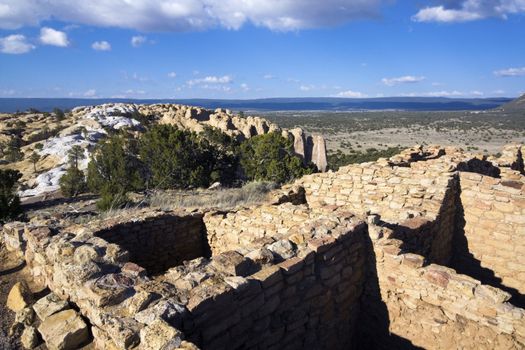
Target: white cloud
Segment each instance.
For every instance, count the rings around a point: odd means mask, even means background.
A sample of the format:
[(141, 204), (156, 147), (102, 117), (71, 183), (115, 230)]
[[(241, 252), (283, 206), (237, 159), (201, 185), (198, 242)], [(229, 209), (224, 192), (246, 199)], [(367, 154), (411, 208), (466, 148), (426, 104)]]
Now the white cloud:
[(382, 83), (388, 86), (392, 86), (402, 84), (417, 83), (422, 81), (426, 79), (425, 77), (421, 76), (412, 76), (408, 75), (406, 76), (399, 77), (393, 78), (384, 78), (382, 79)]
[(496, 90), (492, 91), (492, 93), (497, 95), (501, 95), (505, 94), (505, 91), (501, 89)]
[(26, 36), (19, 34), (14, 34), (4, 37), (0, 38), (0, 52), (8, 54), (21, 54), (26, 53), (36, 48), (35, 46), (27, 42)]
[(525, 76), (525, 67), (520, 67), (516, 68), (511, 68), (499, 70), (494, 72), (494, 76), (495, 75), (499, 77), (508, 77)]
[(349, 90), (345, 91), (342, 91), (335, 95), (334, 97), (351, 98), (365, 98), (369, 96), (365, 94), (360, 92)]
[(97, 51), (109, 51), (111, 50), (111, 46), (109, 42), (105, 41), (97, 41), (92, 44), (92, 48)]
[(412, 17), (412, 20), (418, 22), (464, 22), (478, 20), (491, 17), (506, 19), (508, 15), (525, 12), (525, 0), (442, 0), (447, 4), (431, 7), (427, 7), (420, 10), (417, 14)]
[(177, 73), (175, 72), (170, 72), (166, 75), (170, 78), (175, 78), (177, 77)]
[(263, 79), (268, 80), (275, 79), (275, 76), (271, 74), (265, 74), (263, 77)]
[(472, 92), (471, 90), (470, 95), (475, 96), (483, 96), (484, 94), (484, 93), (480, 91), (475, 90), (473, 91)]
[(16, 91), (13, 89), (2, 89), (4, 90), (0, 90), (0, 96), (11, 96), (15, 95)]
[(140, 47), (141, 46), (145, 43), (147, 42), (147, 37), (138, 35), (140, 36), (133, 36), (131, 39), (131, 45), (136, 48)]
[(97, 91), (94, 89), (90, 89), (86, 91), (83, 95), (85, 97), (96, 97), (96, 95)]
[(120, 0), (88, 1), (54, 0), (8, 0), (7, 5), (4, 0), (0, 7), (0, 28), (13, 29), (29, 25), (37, 25), (43, 21), (52, 19), (64, 22), (103, 27), (116, 27), (147, 31), (178, 31), (199, 30), (217, 27), (232, 29), (238, 29), (247, 22), (274, 30), (284, 31), (318, 27), (333, 26), (356, 19), (377, 17), (382, 4), (389, 0), (249, 0), (144, 0), (124, 1)]
[(233, 78), (228, 75), (224, 75), (226, 76), (208, 76), (204, 78), (190, 80), (186, 83), (191, 86), (197, 85), (222, 84), (230, 84), (233, 82)]
[(302, 91), (310, 91), (316, 88), (315, 87), (314, 85), (302, 85), (298, 88)]
[(66, 33), (61, 31), (56, 30), (52, 28), (47, 27), (43, 27), (40, 31), (40, 39), (41, 43), (45, 45), (49, 45), (61, 47), (65, 47), (69, 46), (69, 41)]
[(248, 84), (244, 83), (243, 82), (240, 86), (243, 91), (250, 91), (250, 88)]
[(464, 96), (468, 94), (466, 94), (457, 90), (449, 91), (442, 90), (442, 91), (425, 92), (419, 93), (415, 93), (401, 94), (401, 96), (414, 97), (451, 97)]

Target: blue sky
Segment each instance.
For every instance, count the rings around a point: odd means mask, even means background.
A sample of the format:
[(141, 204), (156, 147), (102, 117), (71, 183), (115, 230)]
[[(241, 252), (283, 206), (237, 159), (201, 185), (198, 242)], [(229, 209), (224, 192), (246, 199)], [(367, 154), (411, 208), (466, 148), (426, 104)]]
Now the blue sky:
[(525, 91), (525, 0), (451, 0), (435, 1), (367, 0), (103, 0), (83, 1), (61, 0), (0, 0), (0, 97), (101, 97), (168, 98), (237, 98), (330, 96), (349, 97), (412, 96), (474, 97), (517, 96)]

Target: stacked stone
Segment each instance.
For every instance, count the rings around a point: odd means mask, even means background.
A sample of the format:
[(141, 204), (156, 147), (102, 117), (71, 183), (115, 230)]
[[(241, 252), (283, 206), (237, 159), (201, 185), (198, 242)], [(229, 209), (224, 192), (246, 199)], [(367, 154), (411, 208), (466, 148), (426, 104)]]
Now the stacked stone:
[(487, 285), (466, 275), (458, 274), (455, 270), (442, 266), (428, 263), (424, 256), (405, 252), (402, 240), (385, 237), (373, 241), (375, 260), (370, 259), (370, 274), (368, 278), (362, 307), (370, 311), (362, 314), (360, 330), (365, 338), (371, 339), (383, 348), (395, 345), (397, 340), (386, 334), (381, 334), (377, 328), (377, 320), (385, 317), (385, 312), (389, 318), (388, 331), (411, 341), (413, 345), (435, 349), (466, 348), (496, 348), (519, 349), (525, 346), (525, 311), (508, 303), (511, 295), (501, 290)]
[(484, 275), (479, 267), (490, 269), (490, 274), (494, 273), (496, 277), (501, 279), (501, 283), (506, 286), (517, 290), (525, 295), (525, 177), (521, 176), (521, 181), (499, 179), (472, 173), (460, 173), (461, 193), (461, 202), (464, 213), (464, 231), (469, 251), (463, 250), (458, 257), (458, 265), (462, 265), (468, 273), (477, 274), (476, 278), (490, 278), (491, 276)]
[(120, 224), (114, 224), (98, 231), (94, 234), (109, 242), (117, 244), (130, 253), (130, 260), (144, 268), (151, 274), (162, 272), (174, 266), (179, 265), (185, 260), (189, 260), (206, 255), (204, 229), (201, 213), (181, 216), (160, 212), (158, 216), (151, 216), (141, 220), (137, 219), (133, 221)]
[[(366, 227), (362, 222), (349, 223), (333, 230), (330, 235), (315, 239), (311, 238), (303, 243), (297, 245), (297, 252), (278, 264), (265, 266), (259, 271), (245, 277), (233, 275), (242, 273), (241, 262), (234, 265), (238, 268), (220, 268), (223, 273), (230, 271), (231, 277), (223, 277), (224, 282), (209, 279), (192, 289), (187, 307), (190, 312), (194, 326), (192, 330), (186, 330), (189, 339), (207, 349), (253, 348), (272, 349), (303, 349), (307, 348), (346, 349), (350, 344), (359, 308), (359, 299), (364, 279), (365, 239)], [(221, 255), (211, 258), (216, 260)]]

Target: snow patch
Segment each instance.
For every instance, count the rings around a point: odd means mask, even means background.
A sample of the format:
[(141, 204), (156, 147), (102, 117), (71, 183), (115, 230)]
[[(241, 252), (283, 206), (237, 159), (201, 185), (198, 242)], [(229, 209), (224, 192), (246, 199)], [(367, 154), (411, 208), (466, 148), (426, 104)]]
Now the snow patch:
[(129, 115), (137, 111), (135, 105), (123, 104), (106, 104), (98, 106), (89, 109), (83, 118), (96, 120), (98, 122), (103, 126), (118, 130), (124, 127), (133, 128), (141, 128), (141, 123), (135, 119), (123, 116), (121, 115)]

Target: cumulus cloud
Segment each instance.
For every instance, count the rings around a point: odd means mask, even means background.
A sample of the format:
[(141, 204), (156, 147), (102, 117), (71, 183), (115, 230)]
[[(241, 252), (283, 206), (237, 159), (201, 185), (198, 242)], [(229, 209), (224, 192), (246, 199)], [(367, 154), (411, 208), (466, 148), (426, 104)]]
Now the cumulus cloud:
[(510, 77), (525, 76), (525, 67), (519, 67), (517, 68), (511, 68), (494, 71), (494, 75), (495, 75), (499, 77)]
[(230, 29), (237, 29), (247, 22), (274, 30), (284, 31), (337, 25), (356, 19), (377, 17), (380, 11), (381, 5), (388, 0), (252, 0), (137, 0), (132, 1), (110, 0), (77, 1), (65, 0), (4, 0), (0, 5), (0, 28), (13, 29), (29, 25), (37, 25), (43, 21), (53, 19), (65, 22), (104, 27), (116, 27), (147, 31), (178, 31), (199, 30), (221, 26)]
[(412, 17), (412, 20), (418, 22), (464, 22), (478, 20), (491, 17), (496, 17), (506, 19), (508, 15), (525, 12), (525, 0), (443, 0), (439, 2), (445, 3), (437, 6), (427, 7), (420, 10), (417, 14)]
[(0, 38), (0, 52), (8, 54), (21, 54), (26, 53), (36, 48), (35, 46), (27, 42), (26, 36), (19, 34), (14, 34), (4, 37)]
[(384, 78), (382, 79), (382, 83), (388, 86), (392, 86), (402, 84), (418, 83), (426, 79), (422, 76), (414, 76), (408, 75), (406, 76), (399, 77), (393, 78)]
[(275, 76), (271, 74), (265, 74), (263, 77), (263, 79), (268, 80), (275, 79)]
[(228, 75), (224, 75), (226, 76), (208, 76), (204, 78), (201, 78), (190, 80), (186, 83), (191, 86), (197, 85), (201, 85), (203, 88), (205, 84), (206, 86), (224, 84), (230, 84), (233, 82), (233, 78)]
[(109, 51), (111, 50), (111, 46), (109, 42), (105, 41), (97, 41), (92, 44), (92, 48), (97, 51)]
[(177, 77), (177, 73), (175, 72), (170, 72), (166, 75), (170, 78), (175, 78)]
[(136, 48), (141, 46), (145, 43), (147, 42), (147, 37), (143, 36), (133, 36), (131, 39), (131, 45)]
[(365, 98), (369, 96), (365, 94), (360, 92), (349, 90), (345, 91), (342, 91), (335, 95), (335, 97), (348, 98)]
[(43, 27), (40, 31), (40, 42), (45, 45), (49, 45), (61, 47), (65, 47), (69, 46), (69, 41), (66, 33), (61, 31), (56, 30), (52, 28), (47, 27)]

